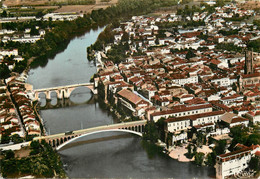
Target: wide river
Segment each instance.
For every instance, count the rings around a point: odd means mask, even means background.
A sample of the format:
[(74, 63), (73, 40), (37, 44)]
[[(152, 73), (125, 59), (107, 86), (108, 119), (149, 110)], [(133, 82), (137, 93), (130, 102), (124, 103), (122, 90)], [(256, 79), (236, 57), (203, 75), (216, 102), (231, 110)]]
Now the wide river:
[[(139, 178), (207, 178), (214, 177), (214, 170), (204, 167), (198, 167), (190, 163), (181, 163), (165, 155), (152, 151), (155, 149), (147, 147), (139, 137), (118, 132), (106, 132), (108, 133), (97, 134), (81, 138), (71, 145), (63, 150), (59, 151), (68, 176), (80, 178), (90, 177), (94, 177)], [(72, 39), (65, 50), (57, 54), (53, 59), (49, 59), (47, 64), (43, 67), (38, 67), (30, 70), (27, 82), (33, 85), (35, 89), (90, 82), (88, 81), (96, 71), (95, 65), (87, 60), (86, 48), (95, 42), (99, 34), (104, 28), (101, 28), (87, 32), (82, 36)], [(56, 108), (49, 107), (58, 102), (52, 93), (52, 100), (46, 109), (42, 109), (40, 113), (44, 120), (48, 133), (52, 134), (109, 124), (117, 122), (107, 111), (103, 110), (92, 96), (90, 90), (83, 87), (74, 90), (69, 100), (73, 105)], [(41, 106), (47, 104), (43, 96), (41, 96)]]

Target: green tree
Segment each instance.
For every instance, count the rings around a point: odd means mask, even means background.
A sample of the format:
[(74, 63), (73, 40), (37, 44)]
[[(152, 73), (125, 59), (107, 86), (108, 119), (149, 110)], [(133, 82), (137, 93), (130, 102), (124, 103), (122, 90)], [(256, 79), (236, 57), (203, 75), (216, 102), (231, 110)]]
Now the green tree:
[(156, 126), (154, 122), (148, 122), (145, 127), (143, 137), (146, 140), (148, 140), (152, 142), (152, 143), (156, 143), (157, 142), (159, 138), (159, 134)]
[(8, 160), (1, 160), (1, 172), (3, 176), (3, 177), (7, 177), (9, 174), (13, 174), (17, 173), (17, 166), (16, 159), (10, 159)]
[(12, 150), (9, 150), (5, 151), (5, 158), (6, 160), (14, 158), (15, 155), (13, 151)]
[(156, 123), (157, 128), (158, 126), (158, 131), (160, 136), (160, 140), (163, 141), (165, 141), (165, 129), (164, 131), (165, 122), (166, 118), (160, 118)]
[(23, 138), (22, 138), (17, 134), (15, 134), (11, 136), (11, 140), (16, 144), (18, 143), (22, 143), (23, 142)]
[(6, 10), (4, 10), (1, 15), (1, 17), (7, 17), (7, 13)]
[(1, 63), (3, 64), (0, 64), (0, 79), (4, 79), (9, 77), (10, 75), (10, 71), (8, 67), (5, 63)]
[(122, 40), (123, 41), (128, 41), (129, 39), (129, 34), (128, 33), (124, 31), (123, 33)]
[(44, 163), (44, 159), (41, 157), (34, 157), (36, 158), (32, 158), (31, 161), (33, 174), (37, 176), (44, 176), (47, 172), (48, 174), (49, 169), (47, 165)]
[(213, 152), (209, 153), (206, 158), (205, 164), (209, 166), (214, 166), (216, 161), (216, 154), (214, 150)]
[(189, 145), (187, 146), (188, 154), (187, 152), (187, 156), (190, 160), (193, 156), (192, 149), (192, 146), (189, 142)]
[(204, 156), (205, 154), (201, 152), (197, 153), (195, 155), (195, 164), (201, 166), (202, 166), (204, 158)]
[(193, 52), (193, 51), (189, 49), (186, 55), (186, 59), (188, 59), (192, 58), (196, 56)]
[(41, 152), (42, 147), (39, 142), (40, 141), (32, 141), (30, 145), (30, 149), (31, 149), (30, 155), (35, 155)]
[(1, 140), (1, 144), (5, 144), (10, 142), (10, 138), (8, 134), (7, 133), (3, 133), (5, 134), (2, 134)]
[(253, 133), (255, 134), (250, 134), (247, 139), (246, 144), (247, 146), (251, 146), (253, 143), (255, 145), (260, 144), (260, 133)]
[(226, 147), (227, 143), (226, 140), (219, 140), (217, 143), (216, 147), (215, 148), (216, 154), (218, 155), (226, 153), (225, 152)]
[(253, 170), (258, 171), (260, 170), (260, 161), (259, 157), (252, 157), (249, 163), (249, 168)]

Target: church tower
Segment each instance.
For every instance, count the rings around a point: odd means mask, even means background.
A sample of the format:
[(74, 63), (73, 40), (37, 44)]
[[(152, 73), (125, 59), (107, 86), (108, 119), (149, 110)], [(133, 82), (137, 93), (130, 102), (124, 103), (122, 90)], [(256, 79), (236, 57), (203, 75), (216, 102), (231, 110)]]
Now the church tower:
[(253, 51), (246, 50), (245, 53), (245, 60), (244, 73), (246, 74), (250, 74), (254, 73), (253, 62), (253, 57), (254, 59), (253, 55)]

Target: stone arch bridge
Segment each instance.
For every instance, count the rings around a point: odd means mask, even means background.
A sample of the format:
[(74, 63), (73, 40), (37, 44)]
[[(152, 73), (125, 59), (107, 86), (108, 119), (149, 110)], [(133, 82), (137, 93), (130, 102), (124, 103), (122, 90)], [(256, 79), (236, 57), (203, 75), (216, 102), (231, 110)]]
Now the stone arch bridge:
[(93, 94), (97, 94), (97, 89), (95, 89), (94, 83), (83, 83), (81, 84), (76, 84), (64, 86), (60, 86), (48, 88), (38, 89), (33, 90), (34, 98), (35, 100), (39, 100), (39, 95), (40, 93), (44, 93), (46, 97), (47, 100), (51, 100), (51, 92), (56, 92), (58, 100), (59, 99), (69, 98), (73, 90), (79, 87), (85, 87), (89, 88), (92, 92)]
[(146, 120), (143, 120), (139, 121), (135, 121), (131, 122), (121, 123), (114, 124), (101, 126), (85, 129), (73, 131), (68, 134), (69, 133), (63, 133), (45, 136), (36, 137), (32, 140), (37, 140), (39, 141), (44, 140), (52, 146), (58, 150), (62, 148), (64, 146), (72, 142), (77, 139), (85, 136), (103, 132), (109, 132), (118, 131), (136, 134), (137, 135), (142, 136), (143, 131), (145, 126), (147, 122)]

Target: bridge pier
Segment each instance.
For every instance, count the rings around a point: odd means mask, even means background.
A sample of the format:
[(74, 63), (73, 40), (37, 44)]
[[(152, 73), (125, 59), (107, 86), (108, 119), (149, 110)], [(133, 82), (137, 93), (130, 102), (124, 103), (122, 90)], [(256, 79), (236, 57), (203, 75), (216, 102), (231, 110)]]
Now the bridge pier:
[(46, 98), (46, 100), (51, 100), (51, 91), (47, 91), (45, 92)]

